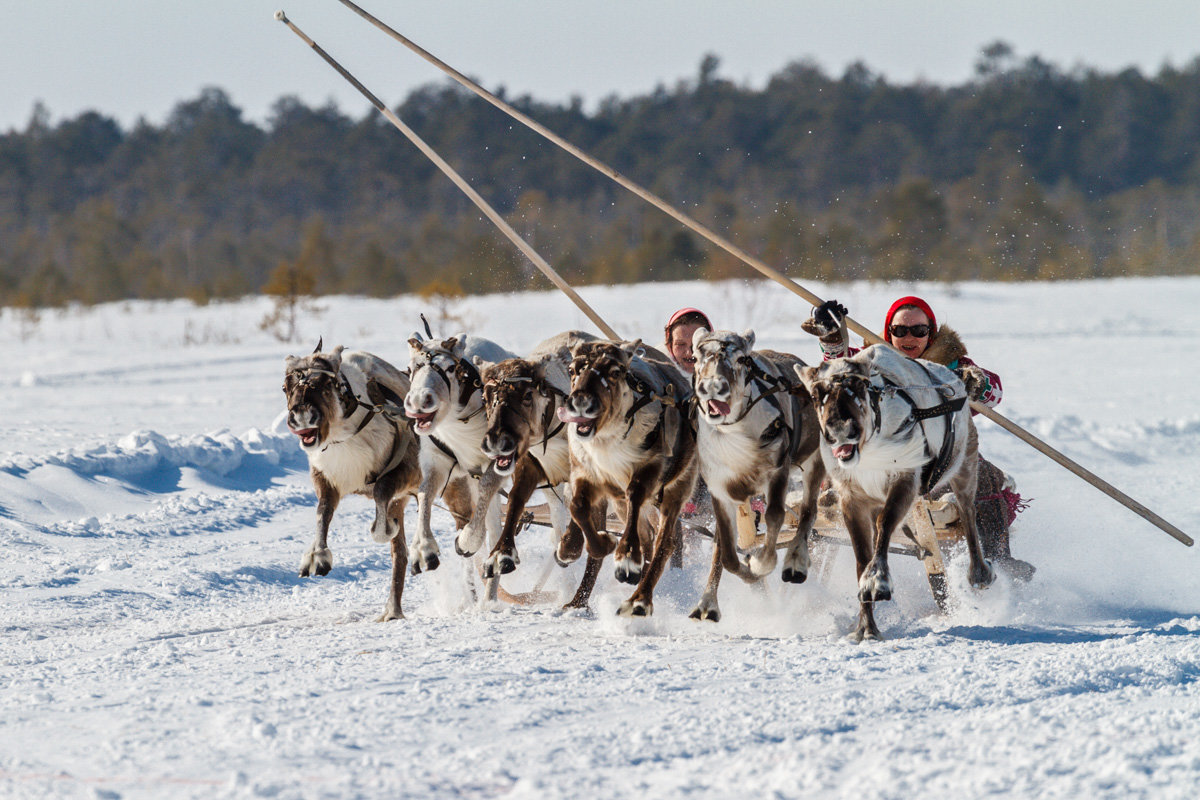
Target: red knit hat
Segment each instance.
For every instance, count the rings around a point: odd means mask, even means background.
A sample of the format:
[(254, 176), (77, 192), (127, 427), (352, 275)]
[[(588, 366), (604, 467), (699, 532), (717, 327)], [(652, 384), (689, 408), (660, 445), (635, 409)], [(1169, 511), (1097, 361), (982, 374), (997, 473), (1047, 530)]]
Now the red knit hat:
[(937, 330), (937, 322), (936, 317), (929, 304), (920, 297), (912, 296), (906, 296), (898, 299), (892, 304), (886, 315), (883, 336), (887, 343), (892, 344), (890, 329), (894, 315), (902, 307), (911, 305), (921, 310), (928, 318), (931, 329), (930, 338), (932, 339)]
[(689, 315), (696, 315), (703, 319), (705, 326), (710, 330), (714, 329), (707, 315), (698, 309), (690, 307), (685, 307), (674, 312), (668, 320), (665, 330), (669, 332), (673, 325), (682, 318)]

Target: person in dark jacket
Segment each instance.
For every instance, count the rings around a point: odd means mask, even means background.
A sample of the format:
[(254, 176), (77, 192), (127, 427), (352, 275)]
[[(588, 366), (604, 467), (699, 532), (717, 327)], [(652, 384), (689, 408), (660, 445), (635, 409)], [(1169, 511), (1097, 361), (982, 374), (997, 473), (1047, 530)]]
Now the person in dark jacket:
[[(939, 363), (960, 374), (964, 366), (978, 367), (987, 380), (972, 399), (990, 408), (997, 406), (1003, 395), (1001, 380), (997, 374), (981, 367), (968, 357), (966, 347), (955, 330), (946, 325), (939, 326), (936, 316), (928, 303), (915, 295), (898, 298), (888, 309), (881, 338), (905, 355)], [(1033, 565), (1011, 555), (1009, 528), (1017, 515), (1027, 504), (1015, 490), (1011, 479), (996, 466), (980, 456), (976, 509), (978, 528), (985, 556), (1020, 580), (1029, 580), (1037, 569)], [(848, 310), (834, 299), (815, 308), (811, 318), (802, 323), (803, 330), (818, 336), (824, 360), (851, 356), (861, 350), (850, 346), (845, 321)]]

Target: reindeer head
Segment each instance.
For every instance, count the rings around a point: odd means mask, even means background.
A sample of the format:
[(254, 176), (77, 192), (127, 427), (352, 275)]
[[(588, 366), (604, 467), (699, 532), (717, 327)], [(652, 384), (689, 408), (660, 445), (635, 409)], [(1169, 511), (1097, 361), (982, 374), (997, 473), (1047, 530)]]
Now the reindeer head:
[(704, 329), (698, 329), (693, 336), (693, 351), (696, 361), (693, 383), (701, 418), (710, 424), (719, 425), (739, 418), (747, 402), (748, 367), (755, 339), (754, 331), (748, 329), (739, 335), (730, 331), (711, 332)]
[(559, 419), (574, 426), (575, 433), (582, 439), (590, 438), (598, 428), (605, 428), (611, 420), (620, 416), (631, 403), (632, 392), (626, 381), (632, 358), (641, 346), (639, 341), (629, 343), (617, 344), (601, 341), (583, 342), (572, 348), (572, 358), (568, 371), (571, 381), (571, 391), (558, 413)]
[(482, 452), (494, 461), (494, 468), (497, 474), (508, 475), (514, 470), (516, 462), (528, 452), (533, 442), (542, 439), (547, 434), (548, 418), (553, 410), (552, 396), (546, 387), (542, 362), (533, 362), (523, 359), (509, 359), (486, 367), (482, 370), (483, 395), (488, 424), (481, 446)]
[(795, 371), (811, 396), (815, 407), (824, 442), (841, 467), (849, 470), (858, 464), (862, 444), (874, 429), (869, 369), (866, 364), (847, 359), (833, 359), (816, 367), (796, 366)]
[(460, 407), (470, 400), (468, 389), (473, 393), (475, 386), (465, 384), (473, 382), (477, 372), (463, 360), (463, 344), (453, 336), (439, 343), (424, 340), (417, 332), (409, 339), (411, 383), (404, 402), (405, 414), (415, 422), (414, 428), (418, 434), (429, 434), (442, 422), (456, 405)]
[(341, 357), (343, 348), (339, 346), (329, 353), (320, 353), (320, 343), (315, 352), (303, 358), (288, 356), (285, 361), (284, 391), (288, 408), (287, 421), (289, 429), (299, 437), (301, 445), (306, 451), (318, 447), (328, 439), (331, 426), (342, 419), (346, 412), (342, 400)]

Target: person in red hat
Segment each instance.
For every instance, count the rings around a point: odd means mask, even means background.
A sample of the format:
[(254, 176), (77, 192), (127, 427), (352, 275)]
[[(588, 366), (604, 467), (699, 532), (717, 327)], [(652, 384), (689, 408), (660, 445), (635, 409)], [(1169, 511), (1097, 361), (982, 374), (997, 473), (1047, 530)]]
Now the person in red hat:
[(676, 365), (688, 375), (694, 374), (695, 358), (692, 351), (692, 342), (695, 331), (702, 328), (713, 330), (713, 327), (707, 315), (698, 309), (687, 306), (674, 312), (670, 317), (664, 329), (664, 350)]
[[(957, 372), (964, 366), (974, 366), (980, 369), (987, 381), (979, 396), (973, 399), (990, 408), (998, 405), (1003, 395), (1002, 382), (997, 374), (981, 367), (968, 357), (966, 348), (956, 331), (946, 325), (939, 329), (935, 313), (926, 301), (916, 296), (905, 296), (896, 300), (888, 309), (881, 338), (909, 358), (920, 358), (942, 364)], [(836, 300), (830, 300), (815, 309), (811, 319), (802, 324), (803, 329), (818, 336), (824, 360), (856, 354), (860, 349), (850, 347), (844, 320), (848, 314), (847, 309)]]
[[(975, 366), (987, 379), (973, 399), (990, 408), (996, 406), (1004, 396), (1001, 381), (997, 374), (981, 367), (968, 357), (966, 347), (955, 330), (945, 325), (939, 326), (935, 313), (926, 301), (916, 296), (904, 296), (892, 303), (887, 312), (881, 337), (904, 355), (941, 364), (960, 374), (964, 366)], [(1029, 580), (1035, 571), (1034, 565), (1011, 556), (1009, 528), (1016, 516), (1027, 504), (1015, 490), (1012, 479), (980, 455), (976, 508), (979, 532), (985, 555), (1018, 579)], [(802, 329), (819, 337), (820, 346), (825, 360), (853, 355), (861, 350), (850, 347), (845, 321), (849, 311), (836, 300), (829, 300), (816, 307), (811, 318), (802, 323)]]

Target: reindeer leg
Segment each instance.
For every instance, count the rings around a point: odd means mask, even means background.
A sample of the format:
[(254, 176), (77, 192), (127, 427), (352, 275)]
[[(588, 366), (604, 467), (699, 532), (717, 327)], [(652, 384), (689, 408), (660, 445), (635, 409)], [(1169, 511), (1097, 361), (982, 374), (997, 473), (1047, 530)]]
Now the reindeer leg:
[(889, 488), (883, 507), (874, 517), (874, 535), (872, 559), (859, 579), (859, 596), (862, 601), (884, 601), (892, 599), (892, 590), (888, 560), (888, 551), (891, 536), (907, 516), (916, 498), (917, 490), (915, 478), (896, 480)]
[(516, 530), (519, 524), (529, 498), (536, 488), (540, 476), (540, 472), (531, 458), (527, 455), (521, 458), (514, 472), (512, 485), (509, 492), (506, 516), (501, 534), (484, 565), (483, 574), (485, 578), (489, 578), (512, 572), (516, 567), (515, 544)]
[[(613, 552), (615, 542), (606, 534), (601, 536), (593, 519), (593, 511), (592, 507), (596, 493), (592, 484), (577, 480), (573, 485), (571, 504), (571, 513), (572, 519), (582, 532), (586, 544), (589, 557), (601, 559)], [(563, 548), (567, 537), (564, 537), (564, 543), (560, 543), (556, 556), (560, 564), (571, 563), (574, 559), (568, 560), (563, 557), (569, 553)]]
[[(851, 502), (848, 497), (848, 492), (839, 486), (839, 502), (856, 560), (856, 576), (860, 582), (872, 555), (871, 523), (866, 510), (861, 505)], [(873, 616), (873, 601), (863, 600), (860, 592), (860, 610), (855, 628), (850, 632), (850, 638), (859, 643), (865, 639), (878, 640), (882, 638)]]
[(581, 581), (572, 599), (563, 605), (563, 609), (577, 609), (586, 608), (600, 570), (602, 559), (587, 557)]
[(376, 508), (376, 513), (371, 528), (371, 533), (373, 540), (379, 543), (390, 542), (396, 535), (398, 528), (390, 513), (390, 508), (401, 476), (397, 469), (378, 478), (372, 488), (372, 495)]
[(806, 580), (811, 563), (808, 542), (817, 514), (817, 503), (821, 485), (825, 472), (823, 464), (818, 455), (807, 464), (802, 479), (802, 502), (795, 537), (785, 556), (782, 572), (782, 581), (789, 583), (802, 583)]
[(756, 579), (761, 579), (773, 571), (777, 563), (777, 548), (778, 536), (783, 525), (785, 517), (784, 499), (786, 494), (788, 474), (788, 469), (780, 469), (770, 480), (767, 493), (766, 524), (766, 534), (764, 542), (750, 554), (746, 566)]
[(421, 478), (418, 493), (418, 528), (413, 542), (409, 545), (408, 558), (414, 575), (426, 570), (431, 571), (439, 566), (439, 549), (430, 525), (431, 512), (436, 492), (440, 491), (446, 480), (447, 472), (438, 462), (437, 458), (427, 455), (427, 449), (430, 445), (423, 444), (420, 455), (421, 467)]
[(969, 568), (969, 579), (972, 586), (982, 588), (991, 584), (995, 578), (995, 571), (991, 562), (984, 557), (982, 546), (978, 531), (975, 498), (977, 491), (978, 473), (977, 435), (972, 423), (963, 466), (950, 482), (958, 502), (960, 514), (965, 527), (970, 561)]
[(620, 606), (617, 613), (623, 616), (650, 616), (653, 612), (653, 591), (667, 564), (675, 544), (674, 529), (684, 497), (682, 495), (669, 501), (665, 500), (660, 510), (662, 514), (654, 545), (654, 550), (648, 566), (643, 572), (634, 594)]
[(392, 501), (389, 511), (396, 524), (397, 531), (391, 540), (392, 570), (389, 596), (382, 614), (376, 621), (383, 622), (404, 618), (401, 608), (401, 604), (407, 565), (407, 553), (403, 525), (403, 512), (407, 497)]
[(718, 603), (718, 590), (723, 571), (722, 561), (724, 547), (733, 547), (734, 538), (730, 521), (730, 514), (724, 502), (713, 497), (713, 506), (716, 531), (714, 535), (711, 565), (704, 591), (698, 604), (689, 615), (690, 619), (718, 622), (721, 616)]
[(454, 542), (455, 552), (464, 557), (473, 556), (483, 545), (486, 532), (486, 519), (491, 503), (503, 481), (503, 477), (495, 473), (494, 469), (488, 468), (478, 481), (476, 498), (469, 522), (457, 534)]
[(620, 582), (630, 584), (638, 584), (642, 576), (644, 563), (642, 552), (639, 525), (639, 520), (647, 493), (646, 486), (651, 485), (648, 473), (657, 471), (657, 464), (654, 470), (647, 470), (633, 475), (626, 497), (627, 508), (625, 528), (620, 541), (614, 551), (615, 565), (615, 577)]
[(317, 507), (317, 528), (315, 538), (301, 558), (299, 577), (322, 576), (328, 574), (332, 567), (332, 555), (328, 545), (328, 533), (333, 515), (340, 501), (340, 493), (325, 478), (320, 472), (313, 470), (311, 474), (318, 500)]

